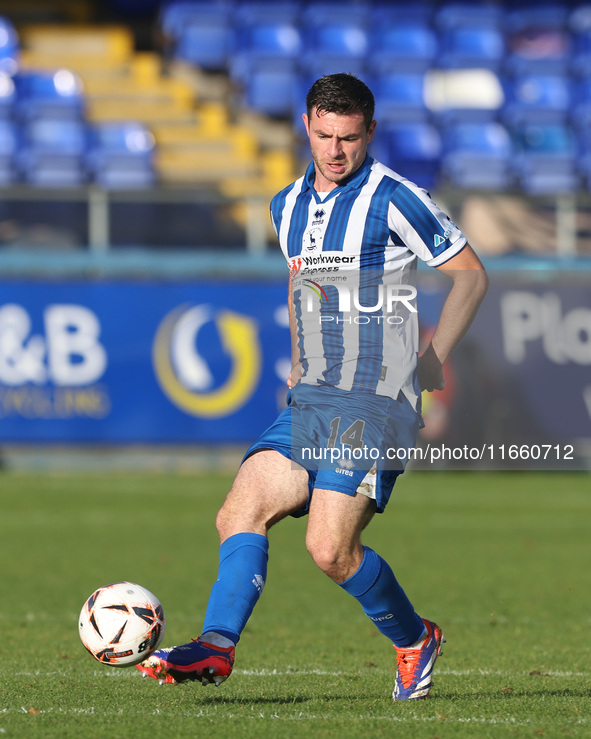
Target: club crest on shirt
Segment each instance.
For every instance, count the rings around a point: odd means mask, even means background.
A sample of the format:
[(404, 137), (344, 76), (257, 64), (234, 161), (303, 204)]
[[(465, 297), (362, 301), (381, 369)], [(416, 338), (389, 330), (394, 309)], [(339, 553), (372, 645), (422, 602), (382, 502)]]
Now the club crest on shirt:
[(323, 237), (324, 235), (322, 229), (315, 227), (308, 230), (303, 236), (302, 251), (303, 252), (309, 253), (322, 250)]

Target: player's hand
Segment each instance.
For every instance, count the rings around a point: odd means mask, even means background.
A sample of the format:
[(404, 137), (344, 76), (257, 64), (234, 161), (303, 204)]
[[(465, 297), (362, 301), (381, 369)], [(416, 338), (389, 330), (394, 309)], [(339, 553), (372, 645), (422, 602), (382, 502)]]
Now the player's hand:
[(422, 390), (430, 391), (437, 390), (443, 390), (445, 386), (445, 382), (443, 366), (436, 354), (431, 343), (418, 360), (417, 373), (419, 384)]

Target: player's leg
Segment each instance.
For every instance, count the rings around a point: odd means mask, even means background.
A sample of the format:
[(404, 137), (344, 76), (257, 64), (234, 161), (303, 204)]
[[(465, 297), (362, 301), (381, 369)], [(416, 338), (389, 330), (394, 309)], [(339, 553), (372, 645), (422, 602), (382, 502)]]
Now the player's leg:
[(253, 454), (244, 461), (224, 502), (217, 515), (216, 524), (222, 545), (229, 537), (242, 532), (252, 532), (266, 537), (270, 527), (306, 504), (308, 499), (308, 474), (284, 455), (272, 449), (264, 449)]
[(229, 676), (233, 667), (235, 646), (261, 594), (266, 578), (268, 551), (267, 531), (272, 525), (306, 505), (308, 497), (308, 474), (294, 467), (288, 458), (273, 450), (264, 450), (254, 454), (245, 460), (217, 517), (220, 544), (218, 576), (210, 595), (201, 636), (192, 643), (158, 651), (138, 667), (143, 674), (167, 683), (197, 680), (219, 684)]
[(383, 634), (391, 641), (397, 652), (397, 668), (395, 689), (392, 696), (396, 701), (427, 697), (431, 686), (433, 665), (440, 652), (444, 638), (440, 628), (435, 624), (419, 617), (387, 562), (372, 549), (361, 544), (361, 533), (370, 521), (376, 509), (375, 501), (358, 493), (353, 496), (330, 490), (315, 489), (311, 499), (306, 545), (317, 565), (347, 592), (358, 600), (366, 614)]
[(221, 544), (218, 577), (212, 589), (206, 612), (202, 634), (205, 639), (227, 646), (231, 643), (236, 644), (261, 594), (266, 581), (268, 550), (267, 532), (271, 526), (306, 505), (308, 497), (308, 475), (304, 470), (298, 469), (286, 457), (274, 450), (264, 450), (251, 455), (242, 465), (234, 483), (217, 517), (217, 526)]
[(326, 574), (360, 602), (366, 614), (391, 641), (398, 646), (407, 646), (415, 643), (424, 630), (423, 624), (386, 561), (370, 548), (361, 544), (361, 533), (370, 521), (376, 509), (375, 501), (358, 493), (350, 495), (331, 490), (315, 489), (311, 499), (306, 542), (308, 550), (316, 563)]

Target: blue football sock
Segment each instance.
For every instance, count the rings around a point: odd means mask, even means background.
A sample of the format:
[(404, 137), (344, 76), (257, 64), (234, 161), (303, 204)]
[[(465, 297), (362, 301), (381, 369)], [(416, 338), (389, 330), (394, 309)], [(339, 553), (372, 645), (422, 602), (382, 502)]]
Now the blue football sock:
[(218, 578), (213, 586), (206, 611), (202, 633), (215, 632), (237, 643), (244, 628), (262, 592), (267, 575), (268, 541), (265, 536), (253, 533), (239, 533), (228, 538), (220, 547)]
[(367, 616), (372, 620), (379, 630), (397, 646), (401, 647), (413, 645), (419, 638), (424, 629), (423, 623), (396, 579), (390, 566), (374, 551), (368, 547), (364, 547), (364, 555), (361, 565), (355, 574), (339, 585), (358, 600)]

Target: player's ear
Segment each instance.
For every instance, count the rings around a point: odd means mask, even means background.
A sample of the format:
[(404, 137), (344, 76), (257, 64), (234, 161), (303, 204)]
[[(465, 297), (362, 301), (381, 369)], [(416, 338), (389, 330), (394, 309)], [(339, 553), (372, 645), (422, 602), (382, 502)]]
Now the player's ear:
[(310, 135), (309, 124), (309, 118), (306, 112), (302, 115), (302, 119), (304, 123), (308, 136)]
[(372, 141), (375, 130), (377, 125), (377, 121), (373, 120), (370, 125), (369, 129), (368, 130), (368, 144)]

